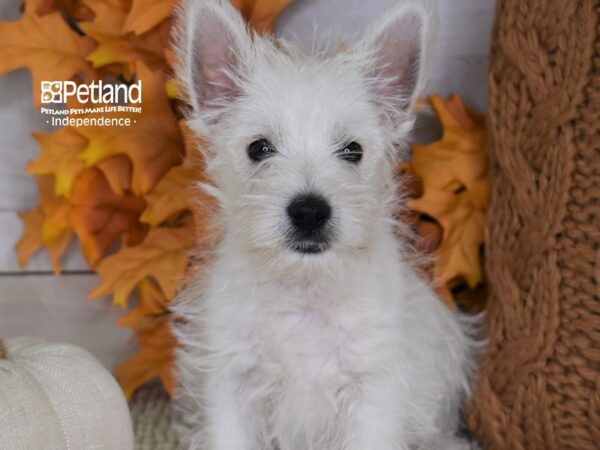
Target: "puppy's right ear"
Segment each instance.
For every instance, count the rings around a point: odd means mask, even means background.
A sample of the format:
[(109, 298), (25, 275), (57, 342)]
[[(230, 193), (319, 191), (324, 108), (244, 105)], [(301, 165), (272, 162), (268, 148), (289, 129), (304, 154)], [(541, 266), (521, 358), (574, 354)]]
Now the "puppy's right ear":
[(180, 80), (189, 98), (191, 105), (196, 113), (204, 109), (210, 109), (233, 99), (240, 94), (239, 79), (252, 51), (252, 39), (245, 23), (239, 12), (226, 0), (185, 0), (179, 11), (179, 27), (177, 39), (177, 48), (180, 64)]
[(430, 46), (436, 26), (436, 0), (400, 0), (377, 20), (370, 24), (362, 41), (363, 49), (367, 50), (372, 56), (369, 71), (376, 81), (376, 92), (380, 98), (391, 106), (398, 112), (405, 112), (410, 111), (424, 84), (424, 67), (427, 63)]

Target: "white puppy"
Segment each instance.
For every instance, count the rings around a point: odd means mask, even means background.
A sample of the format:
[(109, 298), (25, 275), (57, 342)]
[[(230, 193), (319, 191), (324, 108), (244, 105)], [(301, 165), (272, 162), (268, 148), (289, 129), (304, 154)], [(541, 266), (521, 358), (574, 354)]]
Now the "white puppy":
[(218, 228), (222, 232), (208, 273), (190, 282), (179, 296), (174, 309), (177, 319), (174, 330), (182, 346), (176, 357), (181, 385), (179, 397), (180, 439), (187, 448), (206, 450), (359, 450), (425, 449), (446, 450), (470, 448), (467, 442), (456, 437), (460, 406), (468, 389), (474, 344), (466, 331), (465, 321), (445, 307), (427, 284), (418, 277), (395, 233), (393, 215), (398, 187), (392, 175), (393, 164), (414, 122), (413, 103), (423, 83), (423, 64), (427, 59), (427, 45), (432, 27), (433, 5), (428, 1), (400, 2), (369, 28), (361, 42), (343, 53), (317, 48), (307, 50), (249, 32), (240, 15), (226, 0), (187, 0), (179, 13), (178, 53), (181, 61), (179, 76), (191, 107), (189, 120), (193, 131), (211, 141), (205, 157), (220, 205)]

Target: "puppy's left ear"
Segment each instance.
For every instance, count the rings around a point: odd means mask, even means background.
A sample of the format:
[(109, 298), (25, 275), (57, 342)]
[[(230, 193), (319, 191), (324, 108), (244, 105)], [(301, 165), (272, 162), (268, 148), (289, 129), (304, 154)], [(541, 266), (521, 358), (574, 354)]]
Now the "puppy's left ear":
[(435, 19), (436, 5), (435, 0), (401, 0), (367, 28), (359, 49), (368, 53), (369, 57), (368, 75), (373, 81), (373, 85), (377, 95), (385, 104), (391, 106), (396, 112), (408, 112), (412, 107), (424, 84), (423, 68), (426, 62), (435, 26)]

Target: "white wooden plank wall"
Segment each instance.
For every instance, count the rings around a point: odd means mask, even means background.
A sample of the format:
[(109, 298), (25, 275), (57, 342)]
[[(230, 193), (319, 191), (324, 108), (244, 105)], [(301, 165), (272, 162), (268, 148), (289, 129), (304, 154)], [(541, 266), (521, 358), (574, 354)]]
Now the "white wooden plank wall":
[[(31, 81), (27, 73), (21, 70), (0, 78), (0, 337), (28, 334), (76, 343), (92, 351), (109, 367), (135, 350), (129, 331), (118, 329), (113, 325), (120, 312), (111, 310), (107, 300), (92, 302), (85, 300), (85, 295), (96, 283), (95, 275), (87, 273), (87, 267), (75, 244), (68, 252), (63, 264), (66, 274), (57, 279), (50, 275), (50, 262), (45, 254), (36, 255), (24, 272), (18, 268), (14, 247), (21, 230), (21, 224), (14, 211), (32, 208), (38, 199), (33, 179), (23, 173), (25, 165), (37, 155), (38, 149), (30, 135), (31, 131), (47, 131), (47, 126), (32, 106)], [(468, 104), (483, 112), (486, 107), (486, 77), (487, 58), (495, 0), (439, 0), (440, 25), (437, 44), (429, 73), (428, 91), (446, 95), (452, 92), (459, 92)], [(319, 30), (332, 31), (349, 43), (360, 34), (368, 21), (397, 0), (297, 0), (280, 17), (277, 23), (278, 32), (284, 37), (310, 41), (315, 24)], [(12, 20), (18, 17), (21, 0), (0, 0), (0, 20)]]

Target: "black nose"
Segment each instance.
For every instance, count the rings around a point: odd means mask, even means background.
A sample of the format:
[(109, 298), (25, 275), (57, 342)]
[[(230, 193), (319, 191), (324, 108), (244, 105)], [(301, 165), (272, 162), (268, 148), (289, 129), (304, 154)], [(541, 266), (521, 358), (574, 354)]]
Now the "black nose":
[(319, 196), (312, 194), (307, 194), (296, 198), (288, 205), (287, 212), (295, 228), (306, 233), (310, 233), (315, 232), (323, 228), (331, 216), (331, 209), (326, 200)]

